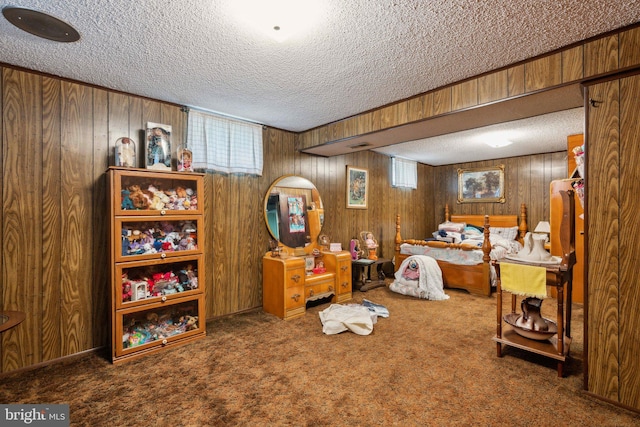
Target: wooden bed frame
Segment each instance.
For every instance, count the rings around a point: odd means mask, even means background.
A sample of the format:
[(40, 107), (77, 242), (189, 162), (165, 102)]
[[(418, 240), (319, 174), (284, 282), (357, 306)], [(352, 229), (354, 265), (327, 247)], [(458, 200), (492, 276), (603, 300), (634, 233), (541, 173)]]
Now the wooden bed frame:
[[(442, 271), (445, 287), (463, 289), (474, 294), (490, 296), (492, 291), (490, 275), (490, 257), (491, 245), (489, 240), (490, 226), (497, 227), (510, 227), (517, 226), (519, 231), (518, 240), (522, 243), (527, 230), (526, 205), (522, 203), (520, 209), (520, 222), (517, 215), (450, 215), (448, 205), (445, 205), (445, 222), (449, 221), (470, 224), (484, 227), (484, 238), (482, 247), (483, 255), (483, 262), (476, 265), (458, 265), (443, 261), (437, 261)], [(402, 239), (400, 229), (400, 215), (396, 215), (395, 258), (395, 271), (399, 268), (403, 260), (411, 255), (400, 253), (400, 248), (403, 243), (416, 245), (464, 250), (475, 250), (479, 248), (461, 243), (448, 243), (440, 241), (429, 241), (409, 239)]]

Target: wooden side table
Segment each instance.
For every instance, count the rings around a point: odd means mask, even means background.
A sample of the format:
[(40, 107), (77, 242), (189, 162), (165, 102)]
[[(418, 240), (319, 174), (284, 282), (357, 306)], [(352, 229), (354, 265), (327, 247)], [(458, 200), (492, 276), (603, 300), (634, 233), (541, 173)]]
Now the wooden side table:
[[(559, 378), (564, 376), (564, 363), (569, 356), (569, 352), (571, 341), (571, 315), (572, 293), (572, 276), (573, 264), (565, 265), (552, 265), (513, 261), (509, 262), (546, 267), (547, 286), (556, 288), (557, 294), (557, 334), (547, 340), (536, 340), (527, 338), (520, 335), (508, 324), (503, 325), (502, 306), (503, 291), (501, 287), (500, 272), (500, 263), (494, 261), (497, 277), (497, 334), (493, 339), (496, 343), (498, 357), (502, 357), (502, 345), (511, 346), (558, 360), (557, 370)], [(516, 313), (516, 295), (511, 294), (511, 313)]]
[(386, 263), (392, 262), (390, 259), (382, 258), (378, 258), (377, 260), (359, 259), (352, 262), (352, 270), (353, 274), (352, 281), (354, 288), (362, 292), (379, 287), (385, 286), (385, 275), (381, 267)]

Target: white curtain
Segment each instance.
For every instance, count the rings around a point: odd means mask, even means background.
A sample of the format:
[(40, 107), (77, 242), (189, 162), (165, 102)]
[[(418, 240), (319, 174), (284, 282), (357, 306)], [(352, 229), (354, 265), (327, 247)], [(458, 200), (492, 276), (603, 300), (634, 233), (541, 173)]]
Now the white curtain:
[(262, 125), (237, 120), (204, 112), (189, 110), (188, 121), (187, 146), (193, 153), (193, 169), (204, 169), (227, 173), (244, 173), (262, 176), (263, 156)]
[(417, 162), (410, 160), (395, 157), (391, 157), (391, 179), (393, 187), (405, 187), (415, 189), (417, 188)]

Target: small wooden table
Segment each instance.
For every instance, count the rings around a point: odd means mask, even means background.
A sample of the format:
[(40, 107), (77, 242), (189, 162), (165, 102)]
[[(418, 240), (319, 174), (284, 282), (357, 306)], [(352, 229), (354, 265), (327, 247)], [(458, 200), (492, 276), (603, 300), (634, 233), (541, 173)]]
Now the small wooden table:
[[(381, 267), (386, 263), (391, 262), (391, 259), (381, 258), (376, 259), (378, 260), (360, 259), (352, 261), (352, 270), (353, 274), (352, 281), (354, 288), (362, 292), (379, 287), (385, 286), (385, 275)], [(372, 279), (372, 270), (375, 271), (375, 275)]]
[[(550, 339), (538, 341), (521, 336), (508, 324), (503, 325), (502, 308), (503, 291), (501, 287), (500, 272), (500, 263), (494, 260), (497, 276), (497, 334), (493, 339), (496, 343), (498, 357), (502, 357), (502, 345), (507, 345), (555, 359), (558, 361), (557, 370), (559, 378), (564, 376), (564, 362), (568, 358), (571, 341), (571, 316), (572, 294), (572, 275), (573, 265), (563, 265), (536, 264), (546, 268), (547, 286), (555, 287), (557, 294), (557, 334)], [(516, 295), (511, 294), (511, 313), (516, 313)], [(530, 262), (521, 262), (509, 260), (509, 262), (531, 265), (537, 265)]]

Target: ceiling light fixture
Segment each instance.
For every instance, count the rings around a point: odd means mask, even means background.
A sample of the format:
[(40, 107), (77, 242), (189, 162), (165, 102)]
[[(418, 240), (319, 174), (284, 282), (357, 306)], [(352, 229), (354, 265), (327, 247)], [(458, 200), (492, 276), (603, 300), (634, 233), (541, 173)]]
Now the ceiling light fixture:
[(512, 144), (513, 142), (509, 140), (505, 139), (492, 139), (494, 140), (486, 141), (485, 144), (493, 148), (499, 148), (507, 146)]
[(74, 42), (80, 39), (80, 34), (72, 27), (68, 24), (56, 18), (45, 13), (29, 9), (14, 7), (6, 7), (2, 9), (3, 16), (11, 23), (22, 30), (39, 37), (58, 42)]
[(299, 33), (312, 27), (313, 23), (319, 19), (321, 2), (317, 0), (308, 0), (304, 1), (298, 0), (234, 0), (232, 5), (234, 15), (244, 22), (250, 27), (258, 30), (279, 42), (282, 42)]

